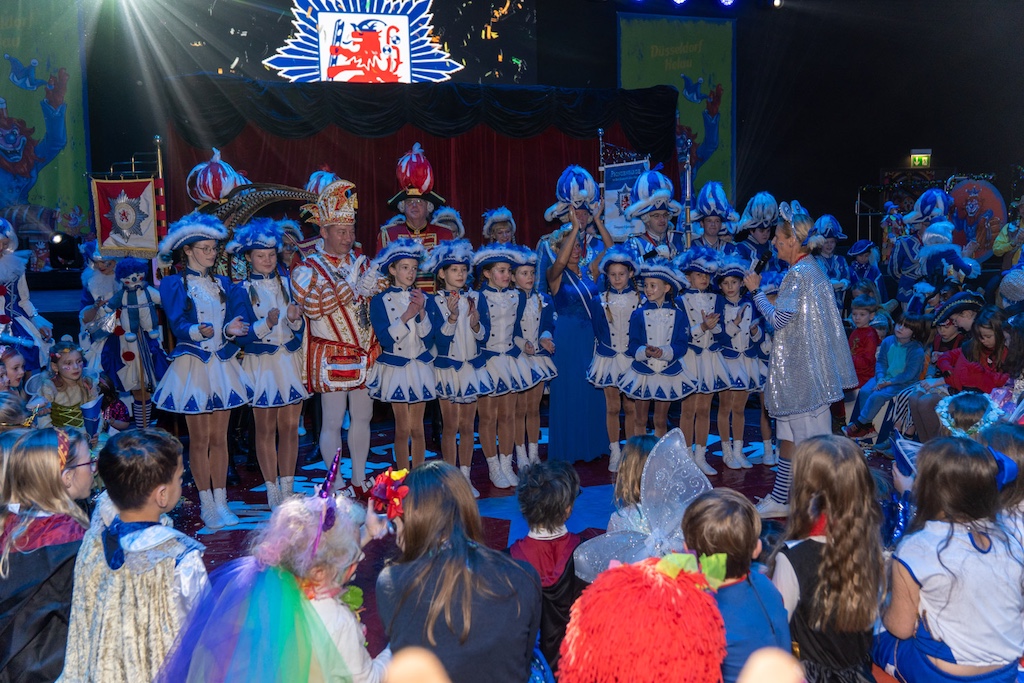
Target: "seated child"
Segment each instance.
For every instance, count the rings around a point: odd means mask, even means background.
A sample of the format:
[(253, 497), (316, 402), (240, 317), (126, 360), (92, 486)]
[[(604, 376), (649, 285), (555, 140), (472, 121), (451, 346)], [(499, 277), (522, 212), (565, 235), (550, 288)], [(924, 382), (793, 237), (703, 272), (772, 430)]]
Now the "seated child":
[(275, 509), (268, 524), (258, 532), (250, 556), (234, 560), (215, 571), (210, 577), (211, 589), (196, 605), (173, 652), (168, 657), (156, 681), (171, 683), (186, 681), (205, 682), (340, 681), (355, 683), (380, 683), (392, 655), (388, 647), (374, 659), (368, 654), (359, 614), (362, 610), (362, 592), (357, 588), (345, 589), (362, 557), (361, 546), (373, 536), (386, 534), (386, 521), (371, 512), (365, 515), (368, 528), (360, 529), (365, 512), (343, 496), (288, 497)]
[(559, 650), (569, 618), (570, 608), (583, 589), (583, 582), (576, 577), (572, 553), (581, 542), (579, 535), (567, 531), (565, 524), (571, 514), (575, 500), (580, 491), (579, 476), (569, 462), (549, 460), (533, 465), (521, 472), (517, 492), (520, 509), (530, 527), (529, 536), (516, 541), (509, 550), (513, 558), (528, 562), (535, 568), (540, 576), (542, 589), (540, 648), (552, 670), (556, 670)]
[(939, 436), (953, 436), (981, 440), (980, 432), (999, 421), (1004, 414), (997, 403), (987, 394), (967, 391), (944, 398), (936, 405), (936, 412), (939, 419)]
[(912, 486), (918, 509), (890, 564), (890, 600), (882, 618), (885, 630), (877, 634), (872, 652), (875, 663), (897, 679), (908, 683), (968, 681), (976, 682), (1017, 681), (1018, 660), (1024, 648), (1024, 549), (1002, 519), (999, 488), (1013, 480), (1017, 467), (1005, 456), (967, 438), (937, 438), (923, 445), (917, 456), (917, 478)]
[(931, 325), (925, 316), (907, 314), (896, 327), (894, 334), (885, 338), (879, 350), (876, 364), (875, 377), (862, 387), (855, 404), (851, 422), (843, 431), (850, 438), (862, 438), (875, 434), (871, 423), (885, 404), (904, 390), (919, 381), (924, 370), (925, 352), (923, 344), (928, 338)]
[[(63, 670), (68, 616), (71, 606), (75, 558), (88, 525), (88, 519), (74, 501), (88, 497), (93, 479), (87, 435), (77, 430), (62, 434), (52, 428), (23, 432), (5, 460), (3, 493), (0, 497), (0, 670), (0, 681), (54, 681)], [(12, 431), (2, 434), (5, 441), (18, 432)]]
[(111, 437), (99, 453), (97, 471), (108, 489), (99, 498), (76, 561), (71, 613), (64, 671), (60, 680), (70, 682), (101, 680), (105, 683), (136, 683), (153, 680), (171, 647), (192, 605), (207, 588), (207, 575), (202, 559), (203, 545), (175, 529), (166, 514), (179, 503), (183, 470), (181, 442), (162, 429), (128, 430)]
[(714, 595), (726, 629), (726, 656), (722, 664), (722, 675), (726, 683), (734, 683), (749, 656), (756, 650), (765, 647), (776, 647), (789, 651), (791, 644), (788, 617), (781, 595), (769, 579), (757, 571), (751, 571), (751, 560), (761, 553), (762, 545), (760, 540), (761, 520), (754, 505), (744, 496), (730, 489), (717, 489), (700, 494), (689, 506), (684, 515), (682, 527), (687, 549), (701, 555), (724, 553), (727, 557), (725, 582), (719, 587)]
[(648, 456), (659, 440), (651, 434), (629, 438), (622, 449), (622, 456), (614, 490), (614, 499), (616, 510), (610, 517), (607, 527), (607, 532), (631, 530), (646, 534), (652, 532), (640, 506), (642, 475)]

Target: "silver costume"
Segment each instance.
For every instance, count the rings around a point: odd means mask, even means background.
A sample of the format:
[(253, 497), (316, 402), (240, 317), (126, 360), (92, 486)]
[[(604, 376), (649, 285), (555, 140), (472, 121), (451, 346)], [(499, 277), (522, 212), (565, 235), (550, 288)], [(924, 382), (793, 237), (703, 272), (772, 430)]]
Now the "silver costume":
[(770, 358), (768, 379), (765, 391), (766, 409), (772, 417), (782, 417), (809, 412), (842, 399), (845, 389), (858, 387), (858, 381), (848, 343), (833, 294), (833, 288), (828, 277), (815, 258), (803, 258), (788, 270), (781, 284), (775, 306), (777, 310), (794, 314), (788, 324), (775, 332)]

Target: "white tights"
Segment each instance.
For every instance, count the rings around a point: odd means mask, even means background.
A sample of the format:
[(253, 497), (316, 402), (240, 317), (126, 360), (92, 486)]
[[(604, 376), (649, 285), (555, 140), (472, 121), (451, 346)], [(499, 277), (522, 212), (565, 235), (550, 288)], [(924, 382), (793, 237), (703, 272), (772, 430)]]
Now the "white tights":
[[(320, 394), (322, 411), (322, 423), (319, 441), (320, 452), (325, 463), (329, 468), (337, 450), (342, 446), (342, 425), (347, 406), (350, 415), (350, 423), (347, 442), (352, 465), (352, 480), (356, 485), (365, 481), (365, 466), (369, 450), (370, 434), (370, 423), (373, 411), (373, 401), (365, 388), (348, 391), (339, 391)], [(335, 487), (340, 487), (343, 482), (337, 481)]]

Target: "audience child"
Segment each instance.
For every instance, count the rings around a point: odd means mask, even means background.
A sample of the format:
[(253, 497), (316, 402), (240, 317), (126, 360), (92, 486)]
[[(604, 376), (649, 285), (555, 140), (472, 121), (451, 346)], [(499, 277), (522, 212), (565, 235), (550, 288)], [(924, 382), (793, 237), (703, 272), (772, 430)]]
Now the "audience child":
[(131, 417), (127, 407), (121, 399), (112, 380), (105, 374), (101, 374), (97, 382), (97, 390), (101, 397), (101, 404), (102, 416), (104, 423), (111, 434), (131, 428)]
[(636, 252), (630, 247), (618, 245), (607, 249), (599, 264), (599, 268), (604, 277), (605, 289), (591, 300), (591, 319), (596, 339), (593, 358), (587, 371), (587, 377), (591, 384), (602, 389), (605, 399), (605, 420), (610, 450), (609, 471), (617, 473), (622, 457), (619, 438), (620, 432), (620, 413), (624, 413), (624, 429), (626, 440), (646, 430), (646, 423), (640, 425), (637, 419), (635, 400), (620, 389), (619, 381), (630, 369), (631, 359), (627, 353), (629, 342), (629, 325), (632, 314), (642, 304), (641, 294), (635, 289), (633, 280), (640, 272), (641, 268)]
[(886, 338), (880, 346), (876, 363), (875, 377), (863, 385), (854, 406), (851, 422), (843, 431), (849, 438), (863, 438), (875, 433), (872, 422), (885, 404), (905, 389), (919, 381), (924, 371), (925, 357), (924, 345), (930, 333), (929, 320), (923, 316), (907, 314), (896, 327), (895, 334)]
[(5, 459), (0, 509), (0, 630), (0, 678), (12, 681), (54, 681), (63, 669), (75, 560), (89, 520), (75, 502), (89, 495), (93, 479), (87, 435), (78, 430), (61, 431), (48, 428), (23, 433)]
[(879, 289), (872, 281), (866, 280), (859, 280), (852, 283), (849, 290), (851, 302), (861, 297), (867, 297), (872, 300), (880, 303), (883, 301)]
[(982, 431), (994, 424), (1004, 416), (999, 406), (989, 395), (976, 392), (963, 392), (943, 399), (935, 406), (939, 422), (938, 436), (950, 436), (980, 440)]
[(986, 307), (976, 317), (971, 328), (971, 339), (958, 348), (940, 356), (936, 361), (936, 367), (952, 391), (956, 392), (970, 390), (987, 393), (1006, 384), (1009, 378), (1002, 370), (1008, 355), (1003, 328), (1005, 321), (1003, 313), (995, 307)]
[(368, 371), (367, 388), (371, 398), (391, 404), (395, 418), (394, 458), (399, 469), (408, 469), (410, 457), (414, 468), (422, 465), (425, 455), (425, 442), (423, 418), (426, 402), (433, 399), (435, 383), (431, 356), (425, 347), (431, 336), (431, 323), (425, 310), (426, 294), (415, 287), (419, 263), (427, 255), (422, 244), (410, 238), (400, 238), (386, 245), (371, 264), (389, 281), (389, 287), (373, 297), (370, 303), (370, 321), (381, 346), (382, 353)]
[(376, 580), (376, 595), (379, 615), (394, 652), (410, 646), (424, 647), (438, 656), (454, 683), (476, 682), (483, 676), (493, 681), (525, 681), (530, 675), (532, 653), (538, 636), (541, 618), (541, 588), (538, 574), (531, 566), (486, 547), (479, 512), (465, 478), (453, 467), (441, 461), (432, 461), (410, 472), (403, 482), (408, 489), (388, 496), (400, 508), (395, 524), (400, 557), (395, 563), (384, 568)]
[(558, 375), (553, 358), (556, 348), (553, 340), (554, 324), (554, 309), (550, 295), (535, 290), (536, 253), (527, 247), (520, 246), (513, 248), (517, 255), (516, 261), (512, 264), (514, 285), (527, 296), (520, 324), (522, 335), (522, 351), (516, 359), (524, 383), (521, 391), (516, 394), (514, 433), (517, 466), (521, 470), (530, 464), (540, 463), (538, 448), (540, 433), (540, 406), (546, 383)]
[[(268, 523), (258, 531), (248, 557), (231, 561), (210, 575), (211, 590), (196, 604), (174, 650), (167, 659), (157, 680), (162, 683), (192, 682), (205, 683), (296, 681), (350, 681), (354, 683), (380, 683), (392, 654), (387, 647), (374, 659), (366, 650), (359, 614), (362, 608), (361, 590), (345, 589), (362, 557), (361, 546), (370, 539), (387, 533), (386, 520), (371, 512), (365, 515), (365, 527), (360, 527), (365, 512), (342, 496), (322, 494), (314, 497), (286, 498), (274, 510)], [(321, 490), (330, 491), (328, 483)]]
[(764, 647), (777, 647), (788, 651), (792, 647), (787, 613), (780, 594), (767, 577), (751, 568), (752, 560), (761, 554), (761, 519), (754, 505), (743, 495), (729, 489), (716, 489), (700, 495), (687, 507), (682, 524), (686, 548), (700, 556), (725, 555), (725, 582), (715, 590), (715, 599), (724, 622), (726, 633), (726, 657), (722, 664), (723, 679), (727, 683), (734, 683), (747, 660), (754, 651)]
[(614, 501), (616, 509), (612, 514), (607, 525), (607, 531), (633, 530), (647, 535), (652, 531), (640, 505), (642, 476), (643, 470), (650, 452), (658, 442), (658, 437), (647, 434), (628, 439), (622, 450), (622, 459), (614, 488)]
[(683, 365), (688, 336), (686, 318), (675, 304), (675, 295), (683, 285), (670, 262), (660, 257), (653, 257), (643, 263), (641, 270), (646, 301), (630, 315), (627, 354), (634, 360), (619, 380), (622, 392), (635, 400), (636, 422), (640, 433), (646, 433), (647, 418), (651, 401), (655, 403), (654, 423), (656, 436), (661, 438), (667, 431), (667, 415), (672, 402), (693, 392), (693, 381)]
[(859, 383), (859, 387), (863, 387), (866, 383), (875, 377), (876, 361), (880, 342), (877, 332), (869, 325), (880, 307), (878, 301), (865, 296), (859, 296), (852, 301), (850, 317), (854, 327), (849, 336), (848, 341)]
[(706, 456), (712, 400), (715, 395), (728, 387), (730, 379), (720, 352), (719, 336), (725, 328), (722, 318), (723, 303), (720, 297), (711, 287), (711, 279), (717, 272), (720, 265), (720, 257), (712, 248), (695, 246), (681, 256), (676, 263), (690, 285), (679, 297), (680, 306), (684, 312), (689, 334), (689, 345), (682, 362), (686, 374), (695, 379), (694, 391), (682, 400), (679, 426), (693, 451), (693, 458), (705, 475), (712, 476), (718, 472), (707, 463)]
[(870, 649), (883, 581), (883, 564), (880, 531), (881, 512), (875, 497), (876, 486), (863, 454), (854, 442), (842, 436), (827, 435), (811, 437), (797, 446), (793, 458), (794, 469), (790, 511), (783, 544), (772, 558), (772, 581), (781, 593), (789, 617), (790, 631), (809, 683), (824, 681), (872, 681)]
[(891, 562), (890, 592), (891, 598), (882, 618), (885, 630), (877, 635), (873, 651), (874, 661), (897, 679), (911, 683), (927, 681), (1017, 681), (1018, 661), (1024, 646), (1024, 548), (1000, 517), (1000, 489), (1012, 483), (1018, 474), (1017, 463), (1001, 453), (966, 438), (938, 438), (923, 445), (916, 458), (917, 474), (912, 487), (918, 509)]
[(528, 536), (515, 542), (509, 550), (513, 558), (530, 563), (540, 576), (542, 591), (540, 634), (540, 649), (552, 670), (557, 670), (559, 650), (569, 618), (570, 609), (582, 590), (584, 585), (576, 576), (572, 552), (580, 545), (581, 539), (577, 534), (568, 531), (565, 526), (580, 490), (579, 477), (571, 464), (564, 461), (546, 461), (530, 466), (521, 472), (517, 492), (519, 507), (530, 528)]
[(176, 638), (188, 612), (207, 587), (207, 574), (202, 560), (203, 546), (192, 538), (174, 529), (167, 514), (180, 500), (183, 471), (182, 446), (177, 439), (160, 429), (133, 429), (112, 436), (99, 453), (97, 471), (108, 489), (99, 498), (76, 561), (68, 640), (62, 682), (97, 680), (114, 683), (136, 683), (153, 680)]
[(442, 458), (451, 465), (458, 466), (470, 485), (475, 497), (480, 496), (470, 479), (475, 439), (474, 427), (479, 397), (490, 393), (493, 388), (491, 377), (484, 366), (486, 359), (480, 352), (479, 344), (484, 332), (477, 307), (476, 294), (466, 292), (473, 253), (468, 239), (441, 243), (432, 250), (424, 267), (424, 271), (434, 273), (436, 292), (427, 299), (427, 314), (431, 317), (433, 366), (436, 384), (435, 388), (444, 425), (441, 442)]
[(748, 295), (742, 292), (742, 280), (750, 265), (737, 257), (728, 257), (723, 262), (717, 274), (721, 296), (723, 332), (718, 336), (722, 359), (730, 379), (729, 387), (718, 394), (719, 406), (717, 422), (724, 464), (731, 469), (750, 469), (752, 465), (743, 454), (745, 416), (744, 412), (749, 393), (763, 387), (762, 367), (755, 356), (763, 333), (763, 319)]
[(894, 323), (891, 314), (885, 308), (880, 308), (872, 318), (870, 324), (871, 327), (876, 333), (880, 342), (892, 334)]
[(52, 346), (50, 354), (49, 374), (41, 378), (38, 395), (47, 400), (51, 407), (50, 418), (54, 427), (72, 427), (83, 428), (85, 424), (81, 406), (97, 398), (98, 394), (95, 376), (85, 372), (85, 362), (83, 353), (78, 346), (68, 335)]
[(874, 285), (879, 302), (887, 300), (884, 279), (878, 267), (879, 255), (878, 249), (872, 241), (865, 239), (856, 241), (849, 249), (847, 256), (852, 259), (849, 263), (849, 270), (851, 281), (851, 290), (858, 282), (867, 281)]

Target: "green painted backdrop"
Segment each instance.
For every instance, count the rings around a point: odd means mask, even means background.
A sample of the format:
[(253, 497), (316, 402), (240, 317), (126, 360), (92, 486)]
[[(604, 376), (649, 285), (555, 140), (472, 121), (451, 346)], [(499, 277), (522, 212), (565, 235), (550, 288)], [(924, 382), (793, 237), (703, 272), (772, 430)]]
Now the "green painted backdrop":
[[(716, 180), (722, 183), (731, 199), (734, 193), (735, 121), (734, 23), (730, 20), (698, 19), (683, 17), (619, 13), (619, 83), (622, 88), (638, 88), (667, 84), (679, 89), (679, 124), (689, 128), (696, 136), (693, 146), (698, 153), (703, 152), (707, 159), (697, 161), (698, 168), (694, 176), (694, 195), (707, 180)], [(719, 84), (722, 88), (716, 116), (711, 116), (707, 96), (710, 90), (713, 94)], [(702, 78), (703, 82), (690, 90), (693, 102), (685, 96), (683, 73), (695, 83)], [(681, 194), (678, 178), (673, 178), (677, 193)], [(709, 150), (717, 133), (717, 148)]]
[[(4, 8), (0, 15), (0, 55), (10, 55), (26, 65), (36, 59), (35, 79), (46, 81), (63, 67), (69, 75), (64, 96), (66, 147), (40, 170), (34, 187), (29, 191), (28, 200), (38, 215), (41, 208), (54, 210), (53, 221), (57, 229), (75, 234), (89, 231), (90, 216), (88, 179), (84, 175), (88, 170), (88, 156), (80, 21), (79, 14), (81, 0), (4, 0)], [(11, 62), (0, 58), (0, 98), (6, 99), (8, 116), (21, 119), (35, 131), (31, 137), (40, 142), (45, 136), (45, 126), (40, 103), (46, 98), (47, 88), (44, 84), (33, 90), (25, 90), (11, 81)], [(9, 175), (0, 173), (3, 183), (9, 182)], [(1, 210), (10, 201), (0, 201)]]

